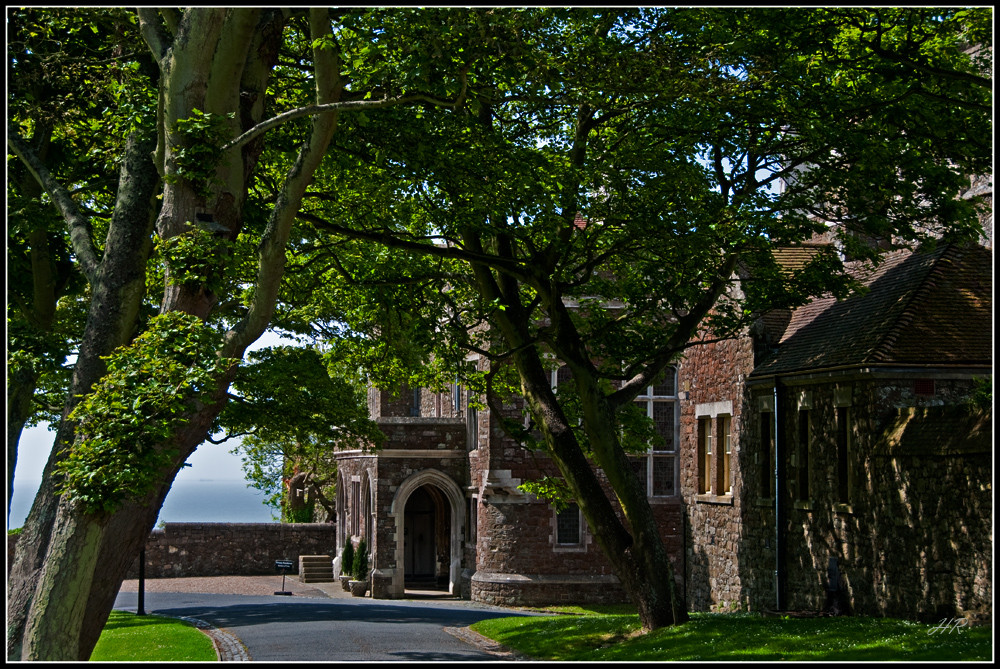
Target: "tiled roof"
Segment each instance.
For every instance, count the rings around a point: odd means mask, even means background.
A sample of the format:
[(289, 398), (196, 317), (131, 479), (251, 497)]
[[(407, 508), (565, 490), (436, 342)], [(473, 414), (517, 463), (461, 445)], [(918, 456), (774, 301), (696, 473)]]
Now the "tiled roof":
[(992, 257), (990, 251), (981, 247), (942, 246), (932, 253), (900, 252), (889, 255), (878, 268), (862, 279), (870, 291), (839, 301), (834, 298), (821, 298), (795, 310), (776, 351), (755, 369), (753, 377), (857, 364), (989, 364), (992, 359)]
[(830, 246), (827, 244), (811, 244), (808, 243), (797, 246), (791, 247), (782, 247), (773, 249), (772, 253), (777, 263), (784, 271), (789, 272), (801, 269), (810, 262), (821, 249)]

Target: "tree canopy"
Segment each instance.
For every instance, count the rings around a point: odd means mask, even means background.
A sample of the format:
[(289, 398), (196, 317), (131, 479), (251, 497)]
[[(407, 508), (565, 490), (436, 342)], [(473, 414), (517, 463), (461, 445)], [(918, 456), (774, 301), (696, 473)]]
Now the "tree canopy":
[[(268, 495), (267, 502), (281, 513), (282, 520), (313, 523), (313, 513), (304, 508), (319, 503), (330, 520), (335, 517), (334, 486), (336, 478), (335, 454), (338, 449), (376, 449), (385, 436), (369, 418), (364, 379), (341, 371), (335, 359), (327, 363), (320, 352), (310, 346), (271, 347), (248, 354), (247, 364), (240, 368), (234, 381), (230, 400), (219, 417), (219, 427), (228, 438), (239, 437), (242, 443), (231, 451), (241, 456), (247, 481)], [(288, 496), (292, 491), (302, 491), (304, 499)], [(300, 509), (297, 517), (291, 509)]]
[[(349, 117), (304, 198), (300, 258), (288, 270), (323, 268), (325, 287), (308, 301), (311, 316), (349, 323), (352, 335), (336, 340), (383, 383), (398, 382), (401, 370), (411, 384), (431, 384), (433, 370), (455, 370), (467, 351), (477, 352), (491, 362), (485, 379), (490, 397), (522, 396), (545, 449), (564, 477), (531, 489), (561, 491), (576, 500), (629, 591), (653, 592), (636, 597), (644, 623), (650, 627), (684, 619), (644, 493), (632, 476), (621, 426), (643, 427), (629, 412), (633, 400), (691, 345), (739, 333), (769, 309), (795, 307), (822, 293), (845, 296), (854, 286), (844, 259), (876, 260), (885, 247), (978, 237), (977, 201), (961, 197), (972, 175), (986, 172), (990, 162), (990, 94), (975, 44), (984, 38), (980, 12), (913, 10), (627, 10), (553, 9), (518, 17), (534, 28), (496, 52), (487, 44), (492, 69), (480, 75), (464, 106), (430, 106)], [(838, 241), (792, 272), (778, 266), (773, 248), (800, 244), (824, 233)], [(547, 371), (554, 364), (566, 364), (574, 382), (555, 394)], [(513, 436), (530, 443), (531, 430), (516, 418), (507, 424)], [(610, 499), (600, 490), (596, 469), (606, 474), (615, 492)], [(455, 41), (440, 57), (455, 59), (468, 46)], [(628, 526), (614, 515), (620, 506)]]

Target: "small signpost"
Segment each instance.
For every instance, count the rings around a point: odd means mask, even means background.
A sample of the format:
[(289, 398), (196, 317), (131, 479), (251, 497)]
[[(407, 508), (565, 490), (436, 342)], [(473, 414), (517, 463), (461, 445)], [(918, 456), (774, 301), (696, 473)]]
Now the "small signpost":
[(282, 595), (289, 596), (293, 593), (289, 591), (285, 591), (285, 576), (288, 570), (290, 570), (295, 566), (292, 560), (275, 560), (275, 566), (276, 570), (280, 571), (282, 575), (282, 590), (274, 593), (276, 595)]
[(143, 547), (140, 551), (139, 562), (138, 596), (137, 607), (137, 615), (146, 615), (144, 608), (145, 555), (145, 551)]

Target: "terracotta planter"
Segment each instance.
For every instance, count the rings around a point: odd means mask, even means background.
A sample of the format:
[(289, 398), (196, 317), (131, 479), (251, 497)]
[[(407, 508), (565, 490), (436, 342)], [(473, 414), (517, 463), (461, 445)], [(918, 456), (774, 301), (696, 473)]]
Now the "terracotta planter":
[(368, 581), (360, 581), (350, 580), (349, 586), (352, 596), (359, 597), (364, 597), (368, 590)]
[(339, 578), (342, 587), (344, 591), (350, 591), (349, 583), (351, 579), (351, 575), (340, 575)]

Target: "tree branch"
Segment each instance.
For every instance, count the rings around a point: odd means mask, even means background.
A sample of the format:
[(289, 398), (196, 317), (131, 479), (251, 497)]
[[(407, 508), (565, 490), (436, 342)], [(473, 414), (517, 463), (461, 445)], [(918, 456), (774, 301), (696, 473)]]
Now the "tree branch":
[(615, 408), (633, 400), (636, 395), (653, 381), (671, 361), (674, 354), (685, 348), (704, 318), (711, 310), (725, 289), (740, 257), (738, 253), (733, 253), (724, 259), (715, 278), (709, 288), (686, 315), (678, 319), (678, 324), (669, 340), (651, 358), (651, 362), (645, 364), (642, 369), (637, 369), (638, 365), (630, 367), (627, 374), (632, 376), (619, 390), (608, 396), (608, 403)]
[(246, 432), (232, 433), (227, 433), (223, 438), (218, 440), (214, 439), (210, 436), (206, 436), (205, 440), (210, 443), (217, 445), (222, 444), (232, 439), (239, 437), (253, 435), (255, 431), (244, 431)]
[(331, 232), (351, 238), (375, 242), (388, 247), (412, 251), (422, 254), (480, 264), (488, 266), (534, 286), (536, 282), (532, 278), (519, 264), (514, 261), (483, 253), (477, 253), (453, 246), (440, 246), (401, 239), (389, 232), (381, 232), (353, 229), (330, 222), (311, 214), (299, 213), (299, 217)]
[(81, 270), (91, 285), (95, 283), (100, 262), (97, 250), (93, 243), (87, 219), (83, 216), (68, 190), (54, 179), (50, 173), (15, 130), (8, 127), (8, 145), (15, 155), (19, 157), (38, 182), (50, 196), (53, 202), (62, 215), (67, 224), (74, 253), (76, 254)]
[(176, 34), (182, 15), (181, 11), (177, 8), (171, 7), (165, 7), (158, 10), (162, 16), (167, 30), (172, 34)]
[(904, 56), (884, 48), (874, 40), (865, 43), (874, 54), (886, 60), (900, 64), (922, 73), (944, 78), (954, 79), (988, 89), (992, 89), (992, 79), (985, 77), (955, 70), (949, 70), (920, 63)]
[[(227, 334), (224, 349), (227, 355), (240, 354), (264, 332), (273, 315), (282, 276), (284, 272), (287, 243), (292, 225), (301, 206), (303, 196), (327, 150), (336, 131), (338, 114), (314, 116), (309, 138), (300, 150), (286, 177), (263, 235), (258, 251), (258, 267), (253, 300), (248, 315)], [(340, 55), (318, 43), (313, 49), (315, 73), (317, 107), (336, 103), (343, 93), (343, 82), (340, 76)], [(309, 9), (310, 36), (315, 43), (332, 32), (328, 15), (319, 9)]]
[[(155, 8), (143, 7), (137, 9), (141, 35), (158, 63), (163, 58), (171, 41), (161, 21), (161, 16)], [(176, 30), (176, 24), (173, 29)]]
[(222, 152), (239, 147), (270, 129), (288, 121), (306, 116), (343, 111), (362, 111), (415, 102), (426, 102), (439, 106), (453, 106), (457, 102), (445, 101), (426, 94), (418, 93), (384, 98), (378, 100), (362, 100), (337, 102), (311, 105), (290, 110), (282, 113), (258, 124), (221, 147)]

